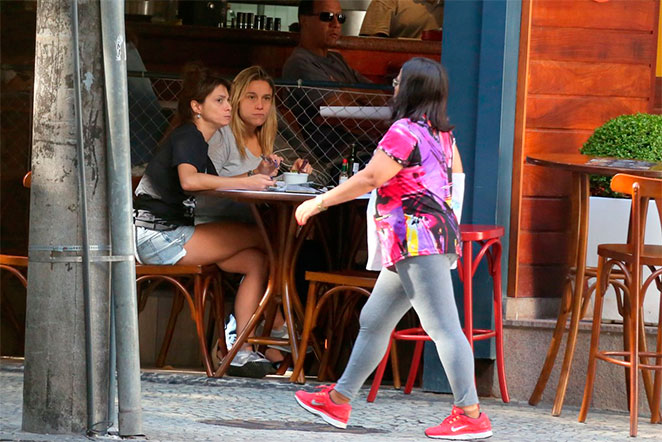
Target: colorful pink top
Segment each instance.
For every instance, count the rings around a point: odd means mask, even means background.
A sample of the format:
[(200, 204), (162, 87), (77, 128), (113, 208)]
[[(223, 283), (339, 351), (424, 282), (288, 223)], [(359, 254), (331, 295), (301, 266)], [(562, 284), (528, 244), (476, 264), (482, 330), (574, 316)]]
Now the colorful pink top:
[(409, 257), (427, 255), (452, 253), (460, 255), (461, 251), (458, 224), (451, 207), (452, 167), (454, 139), (451, 132), (438, 132), (422, 121), (415, 122), (405, 118), (394, 122), (376, 147), (404, 167), (394, 177), (377, 189), (376, 209), (374, 218), (381, 245), (383, 266), (390, 267), (399, 261)]

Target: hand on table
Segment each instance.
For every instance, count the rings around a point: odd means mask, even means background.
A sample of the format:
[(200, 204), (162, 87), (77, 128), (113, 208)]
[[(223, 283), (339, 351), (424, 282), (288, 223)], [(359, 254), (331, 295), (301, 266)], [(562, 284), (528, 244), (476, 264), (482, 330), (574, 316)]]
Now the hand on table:
[(307, 173), (308, 174), (312, 173), (313, 169), (312, 167), (307, 160), (300, 158), (298, 158), (294, 163), (291, 169), (291, 172)]
[(268, 187), (274, 185), (274, 181), (270, 176), (259, 173), (246, 178), (246, 190), (264, 190)]
[(283, 159), (283, 158), (275, 154), (267, 155), (263, 155), (262, 160), (258, 166), (257, 169), (258, 174), (273, 176), (277, 175), (279, 167)]

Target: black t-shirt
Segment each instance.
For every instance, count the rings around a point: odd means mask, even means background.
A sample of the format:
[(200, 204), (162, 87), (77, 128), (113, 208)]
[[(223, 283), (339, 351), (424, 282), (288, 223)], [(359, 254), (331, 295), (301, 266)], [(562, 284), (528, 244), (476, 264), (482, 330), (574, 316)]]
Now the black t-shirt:
[(135, 208), (149, 211), (153, 215), (169, 223), (180, 225), (193, 225), (193, 213), (195, 205), (195, 198), (185, 193), (181, 186), (177, 169), (179, 164), (191, 164), (201, 173), (218, 175), (208, 155), (208, 145), (202, 134), (193, 123), (186, 123), (173, 131), (158, 150), (148, 165), (142, 180), (136, 191), (138, 197), (134, 204)]

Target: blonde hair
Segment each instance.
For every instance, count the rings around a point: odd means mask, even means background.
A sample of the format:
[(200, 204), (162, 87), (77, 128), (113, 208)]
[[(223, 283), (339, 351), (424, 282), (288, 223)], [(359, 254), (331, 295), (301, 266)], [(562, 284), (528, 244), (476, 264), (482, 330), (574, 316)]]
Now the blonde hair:
[(230, 126), (235, 137), (241, 159), (246, 158), (246, 148), (244, 140), (244, 135), (247, 129), (243, 120), (241, 119), (239, 111), (239, 103), (244, 96), (250, 83), (254, 81), (264, 81), (268, 83), (272, 90), (272, 98), (271, 107), (268, 113), (264, 124), (256, 129), (258, 141), (263, 155), (270, 155), (273, 151), (273, 147), (277, 129), (277, 121), (275, 95), (275, 86), (272, 78), (259, 66), (252, 66), (241, 71), (235, 78), (233, 82), (230, 97), (232, 109), (232, 117)]

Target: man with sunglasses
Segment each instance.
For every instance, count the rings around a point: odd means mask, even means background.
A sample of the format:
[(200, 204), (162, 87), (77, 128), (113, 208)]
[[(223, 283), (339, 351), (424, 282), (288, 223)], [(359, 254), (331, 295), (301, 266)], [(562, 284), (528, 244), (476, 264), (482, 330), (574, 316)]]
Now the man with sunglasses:
[[(334, 46), (341, 34), (341, 25), (346, 21), (339, 0), (304, 0), (299, 3), (298, 15), (300, 26), (300, 37), (299, 44), (285, 63), (282, 76), (286, 79), (316, 82), (331, 82), (351, 84), (371, 83), (366, 77), (350, 67), (340, 53), (329, 49)], [(349, 156), (350, 145), (356, 144), (360, 163), (374, 148), (374, 141), (366, 139), (340, 124), (328, 124), (319, 115), (320, 106), (354, 106), (364, 104), (360, 100), (364, 97), (359, 94), (342, 93), (339, 89), (330, 93), (329, 86), (324, 87), (296, 88), (285, 102), (296, 117), (301, 128), (304, 140), (315, 156), (314, 160), (331, 178), (330, 182), (325, 184), (335, 184), (340, 171), (342, 156)]]
[(340, 53), (328, 49), (334, 46), (341, 34), (341, 28), (346, 19), (338, 0), (304, 0), (299, 3), (298, 16), (300, 27), (300, 39), (299, 44), (285, 63), (283, 70), (283, 77), (289, 79), (299, 79), (313, 81), (339, 82), (346, 83), (370, 83), (368, 79), (348, 65)]

